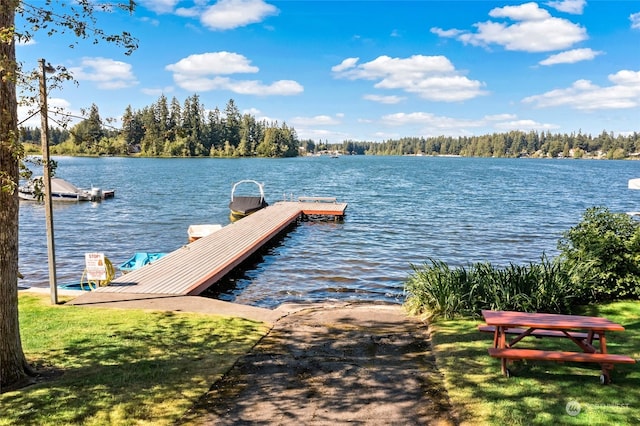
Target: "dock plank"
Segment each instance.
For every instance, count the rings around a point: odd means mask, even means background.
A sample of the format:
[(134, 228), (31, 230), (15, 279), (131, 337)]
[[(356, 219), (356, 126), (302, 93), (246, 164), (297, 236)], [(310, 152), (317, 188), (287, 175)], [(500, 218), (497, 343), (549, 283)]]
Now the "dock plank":
[(151, 264), (118, 277), (107, 286), (95, 290), (101, 292), (152, 294), (197, 295), (221, 279), (264, 245), (298, 219), (301, 214), (343, 216), (347, 203), (325, 203), (278, 202), (254, 213), (213, 233), (181, 247)]

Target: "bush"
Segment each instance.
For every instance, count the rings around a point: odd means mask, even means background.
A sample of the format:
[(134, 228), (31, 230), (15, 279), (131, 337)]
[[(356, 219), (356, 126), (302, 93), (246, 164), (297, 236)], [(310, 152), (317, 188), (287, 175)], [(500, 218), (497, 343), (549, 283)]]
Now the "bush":
[(564, 270), (556, 263), (543, 256), (541, 263), (522, 266), (512, 264), (503, 269), (495, 268), (489, 263), (477, 263), (468, 268), (462, 267), (452, 270), (446, 263), (431, 259), (421, 267), (412, 266), (413, 272), (405, 283), (406, 300), (405, 305), (412, 314), (425, 315), (430, 321), (438, 318), (451, 319), (458, 316), (478, 316), (482, 309), (511, 310), (530, 312), (570, 313), (575, 293)]
[(557, 246), (560, 251), (559, 260), (568, 275), (581, 303), (596, 303), (621, 299), (640, 299), (640, 223), (624, 213), (611, 213), (607, 208), (593, 207), (586, 210), (580, 223), (564, 233)]

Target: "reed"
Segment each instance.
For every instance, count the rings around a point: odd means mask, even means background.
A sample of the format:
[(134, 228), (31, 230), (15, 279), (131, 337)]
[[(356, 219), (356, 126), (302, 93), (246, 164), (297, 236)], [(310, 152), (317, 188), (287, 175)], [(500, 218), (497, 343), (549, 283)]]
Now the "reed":
[(482, 309), (527, 311), (534, 312), (569, 313), (574, 299), (574, 292), (564, 270), (557, 264), (543, 257), (540, 263), (531, 263), (527, 265), (519, 265), (511, 264), (504, 268), (498, 268), (487, 262), (473, 264), (468, 267), (451, 268), (444, 262), (432, 259), (420, 266), (411, 265), (412, 271), (405, 284), (406, 299), (405, 304), (410, 313), (423, 316), (431, 320), (439, 318), (450, 319), (460, 316), (479, 316)]

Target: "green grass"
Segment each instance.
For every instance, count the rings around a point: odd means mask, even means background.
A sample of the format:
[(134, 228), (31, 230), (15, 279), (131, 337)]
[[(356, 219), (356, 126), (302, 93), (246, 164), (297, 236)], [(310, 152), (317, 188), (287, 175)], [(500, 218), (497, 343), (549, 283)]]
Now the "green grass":
[[(612, 374), (613, 383), (605, 386), (599, 384), (600, 366), (570, 363), (563, 364), (534, 361), (517, 363), (510, 367), (515, 376), (507, 379), (501, 375), (500, 360), (489, 357), (487, 350), (492, 344), (492, 334), (477, 332), (477, 326), (482, 320), (459, 319), (439, 321), (432, 325), (433, 348), (438, 367), (445, 377), (445, 385), (462, 424), (513, 425), (640, 425), (640, 364), (617, 364)], [(625, 326), (625, 332), (608, 333), (607, 345), (609, 352), (631, 356), (636, 360), (640, 359), (640, 302), (627, 301), (587, 307), (577, 314), (606, 317)], [(571, 342), (560, 339), (537, 339), (532, 342), (539, 348), (577, 350), (576, 346)], [(577, 417), (567, 414), (566, 406), (569, 401), (579, 402), (581, 410)], [(520, 348), (530, 346), (531, 342), (526, 339), (519, 343)]]
[(267, 325), (246, 320), (210, 315), (49, 305), (48, 297), (28, 294), (19, 298), (21, 332), (24, 351), (32, 365), (43, 371), (54, 370), (62, 372), (60, 376), (17, 391), (0, 394), (0, 425), (34, 424), (43, 425), (95, 425), (172, 424), (242, 355), (246, 353), (267, 331)]

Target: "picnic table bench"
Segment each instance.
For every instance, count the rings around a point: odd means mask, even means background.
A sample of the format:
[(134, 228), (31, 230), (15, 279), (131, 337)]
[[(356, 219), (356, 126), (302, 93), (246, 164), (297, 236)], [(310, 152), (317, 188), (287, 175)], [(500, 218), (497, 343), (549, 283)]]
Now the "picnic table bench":
[[(569, 336), (582, 339), (588, 338), (588, 333), (584, 332), (570, 331), (554, 330), (534, 329), (528, 332), (528, 329), (522, 328), (508, 328), (503, 331), (507, 334), (520, 335), (524, 333), (538, 338), (547, 337), (553, 337), (564, 338)], [(482, 332), (495, 333), (496, 327), (483, 324), (478, 325), (478, 330)], [(599, 339), (598, 333), (594, 333), (593, 338), (595, 340)]]
[[(511, 372), (507, 367), (507, 361), (518, 360), (538, 360), (560, 362), (584, 362), (600, 364), (602, 373), (600, 377), (601, 383), (606, 384), (610, 382), (610, 374), (615, 364), (622, 363), (631, 364), (637, 362), (632, 357), (607, 353), (606, 336), (606, 331), (623, 331), (624, 327), (605, 318), (584, 316), (519, 312), (511, 311), (497, 311), (483, 310), (482, 314), (486, 323), (477, 326), (481, 332), (494, 332), (493, 347), (488, 350), (490, 356), (501, 359), (502, 373), (509, 378)], [(560, 338), (567, 338), (576, 344), (583, 352), (555, 351), (514, 348), (517, 343), (528, 336)], [(516, 335), (513, 339), (507, 341), (507, 335)], [(598, 347), (594, 346), (594, 339), (599, 341)]]

